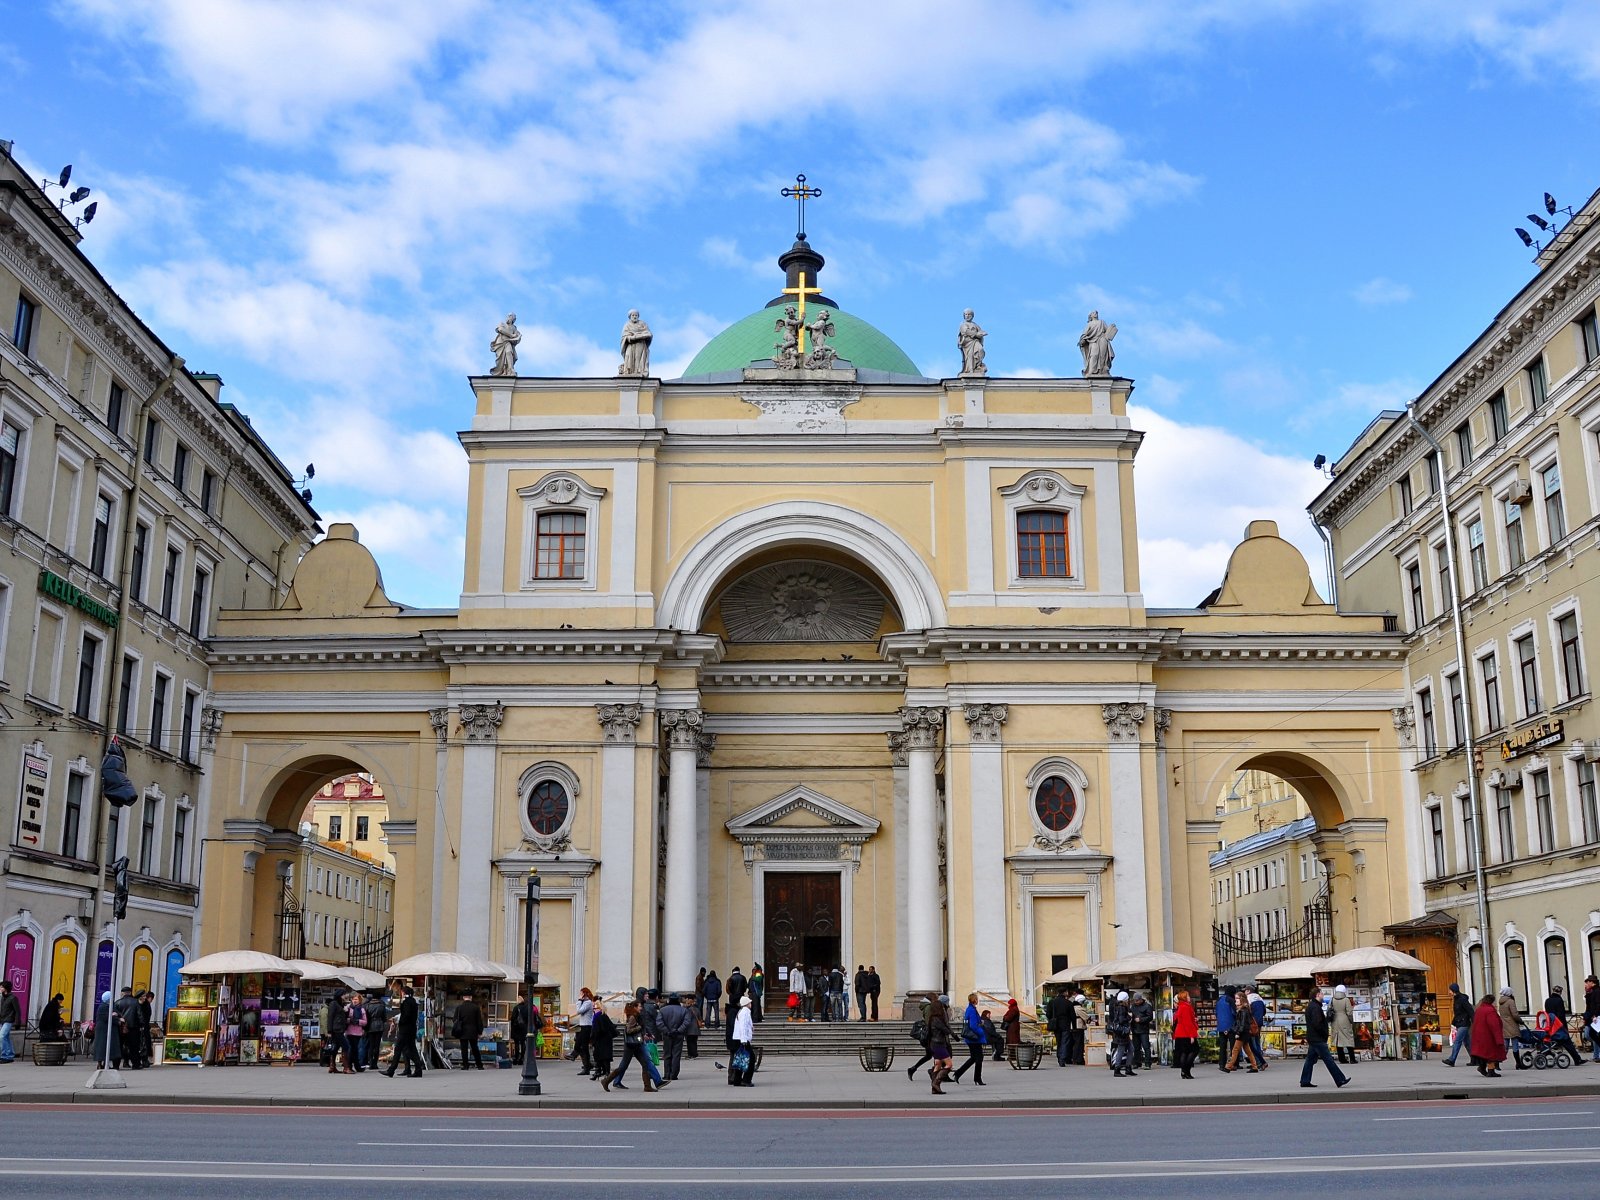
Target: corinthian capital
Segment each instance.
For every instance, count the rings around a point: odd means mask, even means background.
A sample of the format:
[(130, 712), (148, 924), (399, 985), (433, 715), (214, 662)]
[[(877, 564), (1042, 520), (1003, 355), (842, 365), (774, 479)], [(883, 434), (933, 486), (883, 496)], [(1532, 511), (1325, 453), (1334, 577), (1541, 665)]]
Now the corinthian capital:
[(704, 711), (696, 709), (670, 709), (658, 711), (659, 728), (666, 739), (669, 749), (698, 751), (704, 718)]
[(1138, 741), (1140, 728), (1146, 717), (1146, 705), (1142, 703), (1109, 703), (1102, 705), (1102, 717), (1108, 728), (1108, 736), (1112, 742), (1127, 741)]
[(944, 721), (944, 709), (933, 707), (902, 706), (898, 711), (901, 720), (905, 750), (936, 750)]
[(600, 704), (596, 706), (598, 718), (603, 730), (603, 740), (607, 743), (633, 743), (636, 739), (636, 732), (642, 717), (641, 705), (634, 703)]
[(965, 704), (964, 715), (969, 727), (969, 736), (973, 743), (998, 743), (1001, 739), (1001, 727), (1008, 718), (1008, 706), (1003, 704)]
[(496, 732), (504, 718), (504, 705), (498, 701), (491, 704), (461, 704), (460, 709), (460, 727), (467, 743), (493, 743), (496, 738)]

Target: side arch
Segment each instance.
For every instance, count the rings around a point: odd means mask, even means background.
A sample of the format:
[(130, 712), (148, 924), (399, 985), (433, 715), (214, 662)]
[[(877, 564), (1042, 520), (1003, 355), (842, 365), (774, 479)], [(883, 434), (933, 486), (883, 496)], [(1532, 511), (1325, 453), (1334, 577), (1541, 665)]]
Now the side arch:
[(657, 624), (681, 630), (698, 629), (714, 588), (740, 561), (767, 548), (786, 545), (825, 545), (853, 554), (872, 566), (892, 592), (907, 631), (939, 627), (946, 622), (944, 599), (928, 566), (897, 533), (874, 518), (838, 505), (814, 501), (783, 501), (736, 514), (701, 536), (673, 571), (660, 597)]

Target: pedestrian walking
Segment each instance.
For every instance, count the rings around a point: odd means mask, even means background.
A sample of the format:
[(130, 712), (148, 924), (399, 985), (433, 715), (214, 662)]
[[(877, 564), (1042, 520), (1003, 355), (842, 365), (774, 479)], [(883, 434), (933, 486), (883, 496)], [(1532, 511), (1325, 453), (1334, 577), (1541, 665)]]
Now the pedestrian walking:
[(1021, 1045), (1021, 1017), (1018, 1003), (1014, 998), (1009, 1000), (1000, 1022), (1004, 1040), (1004, 1051), (996, 1055), (997, 1062), (1003, 1056), (1016, 1056), (1012, 1048)]
[(1131, 1066), (1131, 1016), (1129, 1010), (1129, 993), (1120, 990), (1107, 1006), (1106, 1027), (1110, 1042), (1108, 1062), (1112, 1069), (1114, 1077), (1131, 1077), (1136, 1073)]
[(582, 1065), (579, 1074), (593, 1074), (592, 1046), (595, 999), (592, 990), (586, 986), (581, 988), (574, 1019), (574, 1049), (568, 1060), (580, 1060)]
[(594, 1065), (590, 1079), (599, 1079), (611, 1074), (614, 1055), (617, 1027), (598, 998), (594, 1004), (591, 1041), (591, 1051)]
[(1314, 987), (1304, 1010), (1306, 1026), (1307, 1055), (1302, 1068), (1300, 1083), (1301, 1088), (1313, 1088), (1317, 1086), (1311, 1081), (1314, 1066), (1319, 1061), (1325, 1064), (1332, 1075), (1337, 1089), (1345, 1086), (1349, 1081), (1329, 1051), (1329, 1023), (1322, 999), (1322, 989)]
[(1516, 1043), (1519, 1032), (1525, 1026), (1512, 988), (1506, 986), (1501, 988), (1495, 1005), (1502, 1021), (1502, 1032), (1505, 1043), (1506, 1057), (1512, 1058), (1518, 1070), (1523, 1069), (1521, 1061), (1516, 1058)]
[(1187, 990), (1180, 990), (1176, 995), (1173, 1015), (1174, 1063), (1180, 1070), (1180, 1078), (1193, 1080), (1192, 1069), (1198, 1055), (1198, 1031), (1197, 1013)]
[(1231, 984), (1223, 988), (1216, 1005), (1215, 1013), (1219, 1069), (1225, 1073), (1231, 1070), (1228, 1064), (1233, 1047), (1235, 1019), (1235, 998), (1236, 990)]
[(1584, 1034), (1590, 1045), (1592, 1062), (1600, 1062), (1600, 981), (1592, 974), (1586, 977), (1584, 984)]
[(641, 1017), (642, 1003), (635, 999), (625, 1006), (623, 1032), (623, 1053), (616, 1069), (601, 1079), (602, 1089), (609, 1091), (613, 1084), (627, 1091), (623, 1077), (630, 1062), (636, 1060), (640, 1063), (646, 1093), (658, 1090), (664, 1083), (646, 1051), (647, 1039)]
[(753, 1041), (753, 1019), (751, 1013), (753, 1002), (749, 995), (741, 997), (739, 1010), (732, 1023), (733, 1050), (730, 1056), (728, 1081), (730, 1086), (752, 1087), (755, 1067)]
[(705, 985), (708, 974), (707, 968), (703, 966), (699, 969), (694, 983), (692, 1001), (692, 1006), (695, 1012), (704, 1020), (705, 1016), (705, 997), (704, 993)]
[(1485, 994), (1480, 1000), (1474, 1013), (1469, 1042), (1469, 1051), (1472, 1061), (1482, 1076), (1494, 1078), (1501, 1078), (1499, 1065), (1508, 1055), (1503, 1029), (1503, 1019), (1494, 997)]
[(914, 1081), (915, 1074), (920, 1067), (933, 1060), (928, 1019), (931, 1006), (931, 999), (924, 995), (919, 1002), (919, 1017), (912, 1025), (911, 1036), (923, 1049), (923, 1056), (907, 1069), (908, 1080)]
[(452, 1026), (452, 1036), (459, 1041), (462, 1070), (468, 1069), (469, 1057), (478, 1070), (483, 1070), (483, 1063), (479, 1040), (484, 1030), (484, 1017), (481, 1009), (470, 993), (463, 993), (455, 1010)]
[(982, 1066), (986, 1050), (986, 1037), (980, 1014), (976, 1006), (977, 992), (969, 993), (968, 1002), (965, 1012), (962, 1038), (968, 1053), (968, 1060), (950, 1076), (957, 1083), (968, 1070), (972, 1070), (976, 1086), (984, 1086), (982, 1075)]
[(1251, 990), (1248, 994), (1248, 1005), (1250, 1013), (1250, 1020), (1247, 1031), (1253, 1056), (1256, 1061), (1258, 1070), (1265, 1071), (1268, 1067), (1262, 1043), (1262, 1033), (1265, 1026), (1267, 1013), (1265, 1001), (1257, 992)]
[(19, 1002), (13, 991), (12, 983), (8, 980), (0, 980), (0, 1064), (10, 1063), (14, 1061), (16, 1056), (12, 1041), (12, 1031), (22, 1024), (22, 1016)]
[(397, 1008), (393, 1029), (393, 1052), (386, 1076), (392, 1078), (401, 1062), (405, 1064), (404, 1077), (421, 1078), (424, 1072), (423, 1064), (417, 1046), (419, 1011), (413, 988), (408, 986), (402, 988), (402, 998)]
[[(1473, 1022), (1473, 1007), (1469, 999), (1462, 991), (1458, 983), (1453, 983), (1448, 987), (1452, 998), (1452, 1009), (1450, 1021), (1451, 1033), (1451, 1047), (1449, 1055), (1442, 1060), (1444, 1066), (1453, 1067), (1463, 1046), (1468, 1044)], [(1471, 1054), (1469, 1047), (1469, 1059)]]
[(1335, 1050), (1337, 1061), (1342, 1064), (1355, 1064), (1355, 1052), (1354, 1006), (1345, 986), (1341, 984), (1335, 987), (1333, 997), (1328, 1006), (1330, 1020), (1331, 1042)]
[(1259, 1035), (1259, 1027), (1245, 991), (1241, 989), (1234, 994), (1234, 1033), (1231, 1053), (1227, 1065), (1230, 1071), (1237, 1070), (1240, 1059), (1244, 1059), (1249, 1073), (1258, 1073), (1265, 1065), (1255, 1050)]
[(140, 1015), (140, 1066), (148, 1067), (153, 1064), (153, 1040), (152, 1027), (154, 1019), (153, 993), (147, 989), (136, 994)]
[(933, 1094), (944, 1094), (939, 1083), (953, 1071), (951, 1048), (953, 1037), (948, 1015), (948, 996), (941, 995), (929, 1004), (928, 1023), (929, 1042), (928, 1049), (934, 1064), (930, 1071)]

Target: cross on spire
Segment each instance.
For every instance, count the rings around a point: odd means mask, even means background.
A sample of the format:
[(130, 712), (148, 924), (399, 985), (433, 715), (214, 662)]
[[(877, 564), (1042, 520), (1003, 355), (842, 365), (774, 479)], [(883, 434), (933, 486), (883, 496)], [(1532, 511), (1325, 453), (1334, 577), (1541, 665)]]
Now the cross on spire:
[(792, 187), (784, 187), (780, 193), (783, 197), (796, 199), (798, 206), (798, 217), (797, 240), (806, 241), (805, 224), (805, 199), (821, 197), (821, 188), (807, 186), (806, 177), (803, 173), (796, 176), (796, 185)]

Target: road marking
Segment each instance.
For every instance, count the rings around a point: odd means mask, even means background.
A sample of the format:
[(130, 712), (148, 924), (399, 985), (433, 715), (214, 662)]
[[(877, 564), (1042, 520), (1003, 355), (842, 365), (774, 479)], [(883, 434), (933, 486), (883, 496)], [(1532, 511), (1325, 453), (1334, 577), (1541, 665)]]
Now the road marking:
[(517, 1143), (495, 1142), (462, 1142), (458, 1141), (444, 1142), (395, 1142), (387, 1141), (369, 1142), (363, 1141), (354, 1144), (366, 1147), (481, 1148), (512, 1149), (537, 1149), (560, 1148), (604, 1150), (634, 1149), (633, 1145), (597, 1145), (593, 1143)]
[[(520, 1135), (557, 1133), (575, 1135), (593, 1134), (598, 1135), (657, 1135), (660, 1130), (642, 1129), (582, 1129), (569, 1127), (544, 1129), (540, 1128), (521, 1128), (503, 1125), (495, 1127), (421, 1127), (418, 1132), (471, 1133), (498, 1133)], [(1560, 1113), (1555, 1115), (1588, 1115), (1580, 1114)]]
[[(1483, 1112), (1468, 1113), (1441, 1115), (1385, 1117), (1370, 1118), (1375, 1122), (1453, 1120), (1483, 1119)], [(1580, 1115), (1593, 1115), (1593, 1110), (1563, 1110), (1540, 1115), (1557, 1116)]]
[(1544, 1126), (1521, 1129), (1510, 1128), (1504, 1129), (1488, 1130), (1484, 1132), (1505, 1133), (1536, 1132), (1565, 1131), (1585, 1131), (1600, 1130), (1600, 1125), (1578, 1125), (1576, 1126)]

